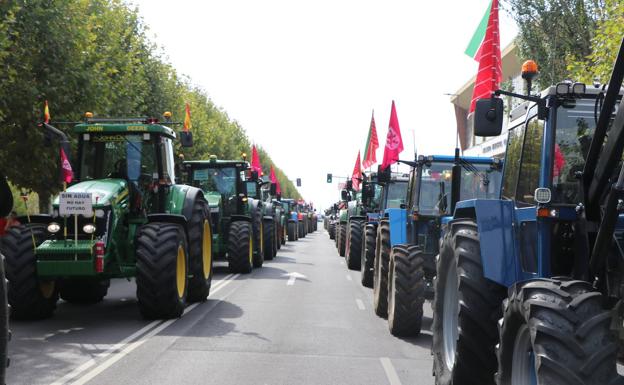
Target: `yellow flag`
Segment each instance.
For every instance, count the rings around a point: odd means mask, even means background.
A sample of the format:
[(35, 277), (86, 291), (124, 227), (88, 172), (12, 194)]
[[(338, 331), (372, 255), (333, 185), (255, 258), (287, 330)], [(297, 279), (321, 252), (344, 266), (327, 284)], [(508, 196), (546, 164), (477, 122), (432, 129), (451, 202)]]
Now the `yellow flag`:
[(187, 132), (191, 129), (191, 119), (190, 108), (188, 103), (186, 103), (185, 110), (185, 116), (183, 128), (184, 131)]

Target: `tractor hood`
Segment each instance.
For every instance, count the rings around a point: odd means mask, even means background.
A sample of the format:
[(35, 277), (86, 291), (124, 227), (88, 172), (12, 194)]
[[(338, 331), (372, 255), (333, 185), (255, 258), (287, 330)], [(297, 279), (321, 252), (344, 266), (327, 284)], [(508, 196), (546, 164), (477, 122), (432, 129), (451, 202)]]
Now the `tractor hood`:
[(220, 193), (216, 192), (205, 192), (204, 195), (209, 204), (210, 207), (218, 207), (222, 197)]
[[(126, 190), (127, 182), (123, 179), (103, 179), (99, 180), (92, 180), (80, 182), (67, 188), (67, 192), (84, 192), (92, 194), (92, 204), (95, 205), (102, 206), (110, 204), (122, 195), (126, 195)], [(59, 202), (59, 197), (57, 196), (54, 201), (53, 205), (58, 206)]]

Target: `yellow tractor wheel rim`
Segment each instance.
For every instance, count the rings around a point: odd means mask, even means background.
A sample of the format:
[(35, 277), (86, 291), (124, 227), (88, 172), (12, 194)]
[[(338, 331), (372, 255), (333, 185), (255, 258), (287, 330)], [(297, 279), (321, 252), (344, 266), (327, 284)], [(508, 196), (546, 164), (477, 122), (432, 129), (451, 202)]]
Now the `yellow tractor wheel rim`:
[(212, 268), (212, 237), (210, 225), (208, 221), (204, 221), (203, 230), (202, 251), (202, 255), (203, 269), (204, 279), (208, 279), (210, 276)]
[(39, 283), (39, 288), (41, 293), (44, 298), (48, 299), (52, 297), (54, 293), (55, 287), (55, 281), (43, 281)]
[(176, 282), (178, 294), (179, 298), (183, 298), (185, 292), (186, 286), (186, 257), (184, 249), (181, 244), (178, 248), (177, 258), (176, 265)]

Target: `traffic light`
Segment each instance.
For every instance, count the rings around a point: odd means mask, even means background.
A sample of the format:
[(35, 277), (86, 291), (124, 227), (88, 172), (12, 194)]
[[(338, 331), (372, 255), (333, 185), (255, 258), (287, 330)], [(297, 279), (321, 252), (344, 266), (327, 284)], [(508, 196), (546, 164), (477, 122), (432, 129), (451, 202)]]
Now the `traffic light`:
[(301, 187), (301, 178), (297, 178), (296, 181), (296, 185), (297, 187)]
[(332, 175), (333, 174), (329, 173), (327, 175), (327, 183), (332, 183)]

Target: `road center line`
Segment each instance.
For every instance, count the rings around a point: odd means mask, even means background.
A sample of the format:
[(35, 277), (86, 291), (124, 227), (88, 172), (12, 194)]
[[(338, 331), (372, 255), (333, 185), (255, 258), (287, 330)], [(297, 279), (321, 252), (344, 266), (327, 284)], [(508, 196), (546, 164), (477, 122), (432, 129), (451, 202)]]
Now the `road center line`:
[(361, 310), (365, 310), (365, 308), (364, 304), (362, 300), (358, 298), (359, 299), (355, 299), (356, 304), (360, 311)]
[(395, 369), (390, 359), (386, 357), (380, 357), (380, 360), (385, 373), (390, 385), (401, 385), (401, 382)]
[[(115, 344), (105, 352), (95, 355), (95, 357), (82, 364), (78, 367), (54, 382), (50, 385), (61, 385), (67, 383), (96, 364), (98, 360), (105, 358), (115, 353), (115, 355), (100, 365), (96, 367), (72, 384), (82, 384), (89, 380), (130, 352), (135, 349), (152, 336), (165, 328), (178, 319), (174, 319), (168, 321), (156, 320), (151, 322), (139, 330)], [(231, 274), (218, 281), (216, 285), (211, 288), (211, 295), (215, 293), (239, 276), (239, 274)], [(186, 314), (200, 304), (196, 303), (189, 306), (184, 310), (183, 314)], [(109, 365), (98, 371), (98, 369), (110, 361), (112, 361)], [(97, 371), (96, 373), (85, 381), (81, 382), (85, 378)], [(134, 346), (131, 350), (127, 349)], [(153, 333), (156, 329), (158, 332)], [(137, 341), (130, 343), (136, 339)], [(117, 356), (118, 358), (113, 361)]]

